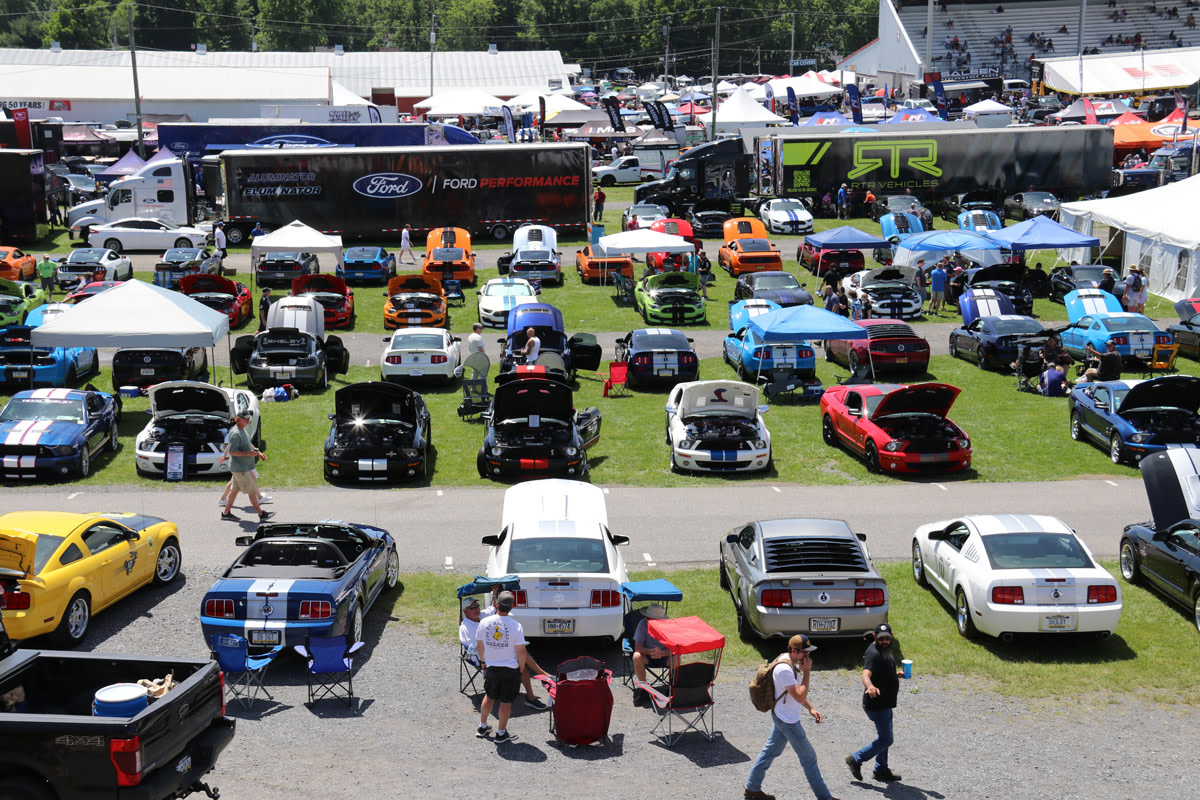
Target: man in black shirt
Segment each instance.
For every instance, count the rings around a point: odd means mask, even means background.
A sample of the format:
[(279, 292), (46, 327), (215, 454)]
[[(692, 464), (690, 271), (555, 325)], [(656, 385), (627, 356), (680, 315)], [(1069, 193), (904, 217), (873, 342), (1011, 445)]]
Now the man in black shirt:
[(266, 327), (268, 311), (272, 302), (271, 295), (271, 291), (269, 287), (263, 287), (259, 307), (260, 324), (259, 329), (261, 331), (266, 330)]
[(874, 640), (865, 651), (863, 672), (861, 679), (865, 690), (862, 699), (864, 712), (875, 725), (878, 737), (871, 743), (845, 758), (855, 780), (862, 780), (862, 764), (875, 757), (874, 779), (882, 781), (899, 781), (901, 776), (891, 771), (888, 765), (888, 751), (893, 741), (893, 710), (897, 704), (899, 677), (903, 674), (897, 667), (899, 655), (891, 627), (885, 622), (875, 627)]

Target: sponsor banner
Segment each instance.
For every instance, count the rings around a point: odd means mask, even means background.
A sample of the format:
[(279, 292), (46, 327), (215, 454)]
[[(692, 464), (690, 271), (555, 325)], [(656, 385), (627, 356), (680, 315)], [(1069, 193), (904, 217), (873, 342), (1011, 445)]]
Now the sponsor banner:
[(792, 126), (799, 126), (799, 114), (797, 97), (792, 86), (786, 88), (787, 94), (787, 107), (788, 117), (791, 122)]
[(1083, 97), (1082, 102), (1085, 114), (1085, 124), (1092, 125), (1098, 124), (1096, 108), (1088, 97)]
[(17, 141), (19, 149), (32, 149), (32, 138), (28, 108), (15, 108), (11, 110), (11, 117), (14, 123)]
[(610, 124), (614, 131), (624, 133), (626, 130), (622, 117), (618, 101), (613, 97), (607, 97), (603, 99), (603, 106), (605, 111), (609, 118)]
[(504, 124), (504, 132), (508, 143), (515, 143), (516, 139), (514, 127), (514, 122), (511, 108), (506, 105), (502, 109)]
[(863, 124), (862, 107), (862, 100), (857, 86), (853, 84), (846, 85), (846, 91), (854, 123), (859, 125)]
[(1187, 120), (1188, 106), (1188, 102), (1180, 92), (1175, 92), (1174, 97), (1176, 104), (1176, 110), (1182, 112), (1182, 121), (1181, 126), (1183, 131), (1187, 131), (1188, 118)]
[(948, 102), (944, 88), (940, 79), (935, 79), (932, 83), (935, 95), (935, 104), (940, 118), (945, 121), (948, 121)]
[(776, 110), (775, 107), (775, 94), (773, 89), (769, 83), (764, 84), (764, 89), (767, 109), (774, 114)]
[(539, 96), (538, 101), (539, 99), (539, 139), (544, 140), (545, 138), (546, 114), (546, 100), (545, 96)]

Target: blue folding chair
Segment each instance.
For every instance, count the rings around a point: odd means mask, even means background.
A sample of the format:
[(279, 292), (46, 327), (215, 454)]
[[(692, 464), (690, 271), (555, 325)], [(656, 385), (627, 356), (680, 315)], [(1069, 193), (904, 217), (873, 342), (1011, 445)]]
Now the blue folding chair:
[[(624, 634), (621, 642), (623, 661), (625, 667), (622, 682), (627, 686), (632, 687), (634, 679), (633, 664), (632, 660), (634, 651), (633, 640), (639, 625), (644, 618), (641, 608), (650, 603), (660, 603), (669, 614), (669, 603), (683, 601), (682, 591), (664, 578), (644, 581), (626, 582), (621, 585), (621, 592), (625, 599)], [(666, 666), (660, 668), (648, 667), (646, 675), (660, 681), (666, 671)]]
[[(508, 575), (493, 579), (477, 575), (471, 582), (459, 587), (456, 592), (458, 603), (460, 626), (463, 620), (461, 599), (469, 596), (485, 594), (489, 596), (493, 589), (512, 591), (519, 589), (519, 578), (515, 575)], [(459, 671), (460, 675), (460, 693), (478, 694), (481, 690), (481, 685), (477, 685), (476, 681), (481, 678), (482, 669), (475, 648), (463, 646), (460, 639)], [(487, 605), (487, 601), (481, 601), (481, 607)]]
[(464, 306), (466, 301), (464, 293), (462, 289), (462, 281), (457, 279), (443, 279), (442, 284), (444, 293), (448, 306)]
[(329, 637), (307, 636), (305, 645), (299, 645), (294, 648), (308, 663), (308, 702), (312, 703), (325, 697), (344, 697), (348, 707), (352, 707), (354, 698), (352, 679), (353, 665), (352, 654), (364, 646), (364, 642), (351, 642), (349, 634), (341, 636)]
[(269, 699), (274, 699), (263, 683), (268, 666), (283, 649), (282, 645), (276, 646), (264, 654), (251, 656), (248, 651), (248, 642), (244, 637), (233, 633), (211, 634), (210, 641), (212, 657), (226, 675), (225, 686), (235, 700), (240, 700), (247, 710), (261, 691)]

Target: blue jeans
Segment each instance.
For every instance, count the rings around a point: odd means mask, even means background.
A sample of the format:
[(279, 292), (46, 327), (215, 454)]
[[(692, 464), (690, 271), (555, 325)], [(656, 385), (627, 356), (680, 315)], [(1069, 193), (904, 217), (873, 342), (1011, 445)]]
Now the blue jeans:
[(880, 771), (888, 769), (888, 750), (893, 742), (893, 709), (888, 709), (874, 711), (865, 710), (866, 715), (875, 724), (877, 732), (877, 738), (869, 745), (857, 751), (853, 755), (854, 759), (861, 764), (865, 763), (874, 757), (876, 761), (875, 771)]
[(766, 772), (774, 760), (784, 750), (785, 744), (790, 743), (797, 755), (810, 787), (818, 800), (832, 800), (832, 796), (823, 779), (818, 767), (816, 755), (804, 732), (800, 722), (791, 723), (783, 722), (772, 711), (773, 729), (749, 774), (745, 788), (750, 791), (760, 791)]

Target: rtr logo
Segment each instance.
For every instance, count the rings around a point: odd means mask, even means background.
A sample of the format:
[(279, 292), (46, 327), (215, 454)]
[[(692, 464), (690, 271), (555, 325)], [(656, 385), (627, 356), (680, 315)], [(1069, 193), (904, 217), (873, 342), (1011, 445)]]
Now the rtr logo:
[(885, 158), (889, 160), (889, 176), (893, 179), (898, 178), (901, 164), (935, 177), (941, 177), (942, 171), (937, 165), (937, 140), (910, 140), (901, 142), (895, 141), (868, 141), (856, 143), (854, 149), (854, 169), (846, 176), (852, 180), (883, 166)]
[(423, 189), (423, 182), (414, 176), (401, 173), (377, 173), (358, 178), (352, 185), (355, 192), (366, 197), (386, 199), (398, 199), (415, 194)]

